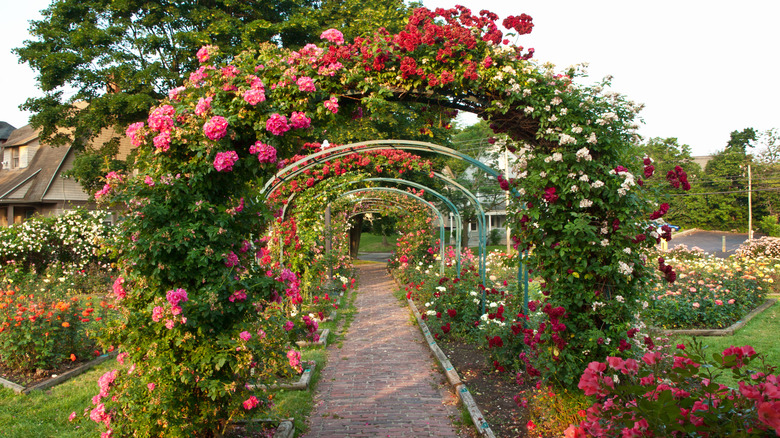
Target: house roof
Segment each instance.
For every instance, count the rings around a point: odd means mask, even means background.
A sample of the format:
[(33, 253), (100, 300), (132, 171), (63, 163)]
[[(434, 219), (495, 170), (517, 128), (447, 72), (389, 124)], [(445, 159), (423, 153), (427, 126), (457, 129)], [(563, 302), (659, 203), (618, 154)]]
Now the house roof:
[[(15, 202), (13, 203), (41, 202), (51, 184), (72, 148), (68, 146), (55, 147), (41, 146), (26, 167), (21, 169), (3, 169), (0, 173), (0, 203)], [(38, 137), (38, 132), (28, 125), (14, 131), (3, 146), (5, 148), (24, 145), (29, 143)]]
[(4, 147), (19, 146), (24, 145), (37, 138), (39, 133), (28, 124), (22, 127), (11, 132), (7, 139), (6, 143), (3, 145)]
[(0, 121), (0, 141), (7, 140), (11, 134), (16, 128), (6, 122), (2, 121)]

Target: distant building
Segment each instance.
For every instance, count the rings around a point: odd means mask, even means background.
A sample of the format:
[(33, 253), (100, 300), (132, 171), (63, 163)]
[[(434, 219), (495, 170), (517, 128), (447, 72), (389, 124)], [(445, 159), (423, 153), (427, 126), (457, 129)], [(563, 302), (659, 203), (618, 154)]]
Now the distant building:
[[(39, 132), (28, 125), (21, 128), (12, 130), (3, 143), (0, 153), (2, 164), (0, 171), (0, 227), (19, 223), (36, 214), (44, 216), (59, 215), (68, 210), (80, 207), (91, 209), (98, 208), (89, 194), (84, 191), (79, 183), (73, 179), (65, 178), (62, 174), (72, 168), (75, 155), (75, 147), (66, 145), (55, 147), (40, 143)], [(106, 130), (92, 142), (101, 144), (113, 136), (121, 138), (118, 158), (125, 159), (130, 150), (129, 139), (110, 130)], [(4, 122), (0, 122), (0, 134), (4, 133), (5, 125), (14, 128)]]
[(714, 156), (709, 155), (707, 156), (693, 156), (691, 157), (692, 161), (698, 164), (701, 168), (703, 170), (705, 169), (707, 164), (713, 157)]

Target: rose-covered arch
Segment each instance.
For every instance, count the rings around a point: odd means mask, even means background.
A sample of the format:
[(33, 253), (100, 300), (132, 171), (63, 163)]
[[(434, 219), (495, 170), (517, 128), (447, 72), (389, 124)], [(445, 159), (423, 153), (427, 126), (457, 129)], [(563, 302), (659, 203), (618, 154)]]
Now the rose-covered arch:
[[(665, 207), (655, 208), (643, 194), (638, 173), (642, 163), (630, 155), (637, 106), (620, 95), (602, 92), (606, 83), (591, 87), (575, 85), (576, 67), (563, 72), (530, 61), (530, 53), (507, 39), (530, 32), (533, 25), (529, 16), (509, 17), (502, 22), (510, 32), (505, 39), (494, 14), (484, 11), (477, 15), (462, 7), (447, 10), (417, 9), (402, 32), (394, 36), (380, 29), (375, 35), (346, 43), (336, 29), (323, 33), (325, 43), (291, 51), (266, 43), (230, 59), (222, 59), (217, 47), (204, 47), (197, 55), (202, 67), (151, 112), (148, 121), (131, 125), (127, 133), (137, 148), (136, 175), (109, 174), (97, 199), (109, 199), (127, 208), (120, 268), (123, 272), (114, 289), (125, 319), (106, 331), (104, 342), (117, 347), (130, 372), (111, 371), (101, 378), (101, 390), (89, 415), (114, 434), (214, 436), (234, 416), (263, 409), (269, 403), (264, 394), (247, 392), (246, 382), (269, 382), (286, 369), (299, 367), (299, 354), (288, 345), (312, 329), (311, 322), (289, 314), (287, 304), (299, 299), (299, 279), (291, 272), (262, 265), (262, 237), (274, 221), (274, 211), (256, 196), (263, 184), (294, 155), (305, 154), (308, 146), (325, 140), (345, 144), (399, 131), (414, 141), (443, 130), (452, 109), (468, 110), (490, 120), (495, 132), (505, 132), (517, 142), (517, 179), (497, 181), (506, 190), (515, 187), (513, 229), (521, 229), (514, 246), (534, 249), (529, 261), (546, 297), (532, 306), (541, 311), (537, 325), (524, 333), (528, 350), (522, 357), (528, 372), (571, 386), (588, 361), (650, 347), (639, 338), (634, 314), (651, 270), (643, 251), (669, 232), (648, 220), (663, 217)], [(391, 112), (402, 104), (415, 106), (398, 118)], [(652, 174), (652, 166), (646, 162), (645, 176)]]

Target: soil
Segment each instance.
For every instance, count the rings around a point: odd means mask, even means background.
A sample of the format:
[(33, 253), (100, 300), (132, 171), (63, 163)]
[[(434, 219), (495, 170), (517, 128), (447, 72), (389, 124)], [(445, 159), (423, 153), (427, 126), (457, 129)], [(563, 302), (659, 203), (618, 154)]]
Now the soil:
[(514, 381), (514, 377), (507, 373), (499, 373), (495, 371), (486, 353), (475, 346), (452, 338), (446, 338), (438, 341), (440, 349), (446, 354), (475, 400), (478, 406), (497, 438), (507, 438), (526, 437), (526, 423), (525, 412), (514, 402), (513, 397), (523, 389)]
[(54, 376), (58, 376), (70, 370), (82, 365), (88, 361), (84, 361), (78, 361), (74, 362), (70, 361), (64, 362), (55, 368), (46, 370), (40, 369), (33, 371), (29, 371), (14, 369), (7, 367), (0, 361), (0, 377), (24, 387), (29, 387), (50, 379)]

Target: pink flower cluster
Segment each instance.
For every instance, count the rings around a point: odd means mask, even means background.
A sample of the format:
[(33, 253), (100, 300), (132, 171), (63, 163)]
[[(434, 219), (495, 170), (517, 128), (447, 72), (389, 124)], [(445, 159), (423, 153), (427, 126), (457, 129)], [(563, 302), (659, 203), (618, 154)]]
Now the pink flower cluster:
[(342, 45), (344, 42), (344, 38), (343, 33), (336, 29), (332, 28), (321, 33), (320, 38), (328, 41), (337, 45)]
[(250, 340), (252, 337), (252, 335), (247, 331), (243, 331), (239, 334), (239, 338), (243, 341), (246, 342)]
[(124, 299), (126, 296), (126, 291), (123, 286), (125, 279), (122, 277), (118, 277), (113, 284), (113, 291), (117, 299), (120, 300)]
[(298, 372), (302, 372), (301, 361), (301, 352), (294, 350), (289, 350), (287, 353), (288, 363), (289, 361), (290, 366)]
[(316, 88), (311, 77), (305, 76), (301, 76), (303, 77), (298, 78), (296, 82), (298, 86), (300, 91), (308, 92), (312, 92), (316, 91)]
[(674, 170), (670, 170), (665, 177), (674, 188), (680, 188), (681, 185), (684, 191), (690, 190), (691, 187), (688, 181), (687, 177), (687, 173), (679, 166), (675, 166)]
[(324, 102), (324, 104), (325, 108), (329, 110), (330, 112), (334, 114), (338, 113), (339, 107), (338, 100), (337, 98), (332, 96), (332, 97)]
[(220, 116), (214, 116), (203, 125), (203, 130), (205, 135), (210, 139), (216, 141), (224, 137), (227, 131), (228, 123), (224, 117)]
[(212, 55), (216, 54), (218, 50), (218, 46), (211, 45), (207, 45), (202, 47), (198, 50), (196, 54), (197, 58), (200, 63), (204, 63), (208, 61)]
[[(667, 435), (669, 422), (673, 422), (687, 428), (691, 427), (701, 436), (719, 436), (727, 430), (732, 430), (732, 421), (739, 421), (738, 429), (754, 432), (745, 436), (764, 436), (768, 428), (780, 436), (780, 376), (747, 370), (748, 361), (756, 355), (751, 346), (737, 347), (732, 346), (723, 351), (721, 363), (711, 364), (722, 369), (732, 369), (742, 377), (738, 390), (715, 384), (698, 374), (701, 366), (685, 353), (673, 357), (671, 369), (665, 360), (668, 356), (658, 351), (645, 353), (640, 362), (609, 356), (606, 363), (592, 361), (583, 373), (578, 386), (587, 396), (598, 396), (600, 400), (587, 409), (586, 418), (578, 425), (571, 425), (564, 436), (571, 437), (634, 437)], [(653, 415), (645, 415), (644, 410), (649, 410), (656, 415), (658, 410), (664, 410), (665, 420)]]
[(173, 116), (175, 115), (175, 108), (170, 105), (163, 105), (153, 109), (148, 118), (148, 124), (150, 128), (155, 131), (160, 132), (171, 130), (173, 128), (174, 122)]
[(137, 122), (128, 126), (126, 131), (126, 135), (130, 138), (131, 144), (136, 147), (143, 145), (144, 141), (144, 137), (141, 131), (145, 124), (142, 122)]
[(207, 97), (200, 97), (195, 109), (195, 114), (198, 116), (204, 116), (207, 112), (211, 110), (211, 104), (213, 100), (212, 95)]
[(290, 130), (290, 126), (288, 125), (287, 118), (283, 115), (277, 113), (273, 113), (266, 123), (266, 129), (272, 134), (277, 136), (281, 136), (286, 132)]
[(290, 122), (291, 126), (295, 129), (304, 129), (310, 127), (311, 123), (311, 119), (307, 117), (304, 112), (293, 112), (290, 118)]
[(231, 251), (230, 253), (226, 255), (226, 259), (225, 264), (228, 267), (234, 267), (239, 265), (239, 261), (238, 257), (235, 253)]
[(233, 166), (237, 161), (239, 157), (235, 151), (228, 151), (224, 152), (218, 152), (213, 163), (214, 168), (219, 172), (228, 171), (228, 172), (233, 170)]
[(236, 291), (232, 293), (228, 299), (230, 302), (241, 301), (245, 301), (247, 297), (246, 291), (243, 289)]
[(259, 404), (259, 400), (254, 396), (250, 396), (247, 400), (243, 402), (243, 405), (244, 409), (249, 410), (253, 409)]
[(258, 160), (262, 163), (275, 163), (277, 160), (277, 153), (274, 147), (264, 143), (257, 141), (254, 145), (250, 146), (249, 150), (250, 154), (257, 154)]

